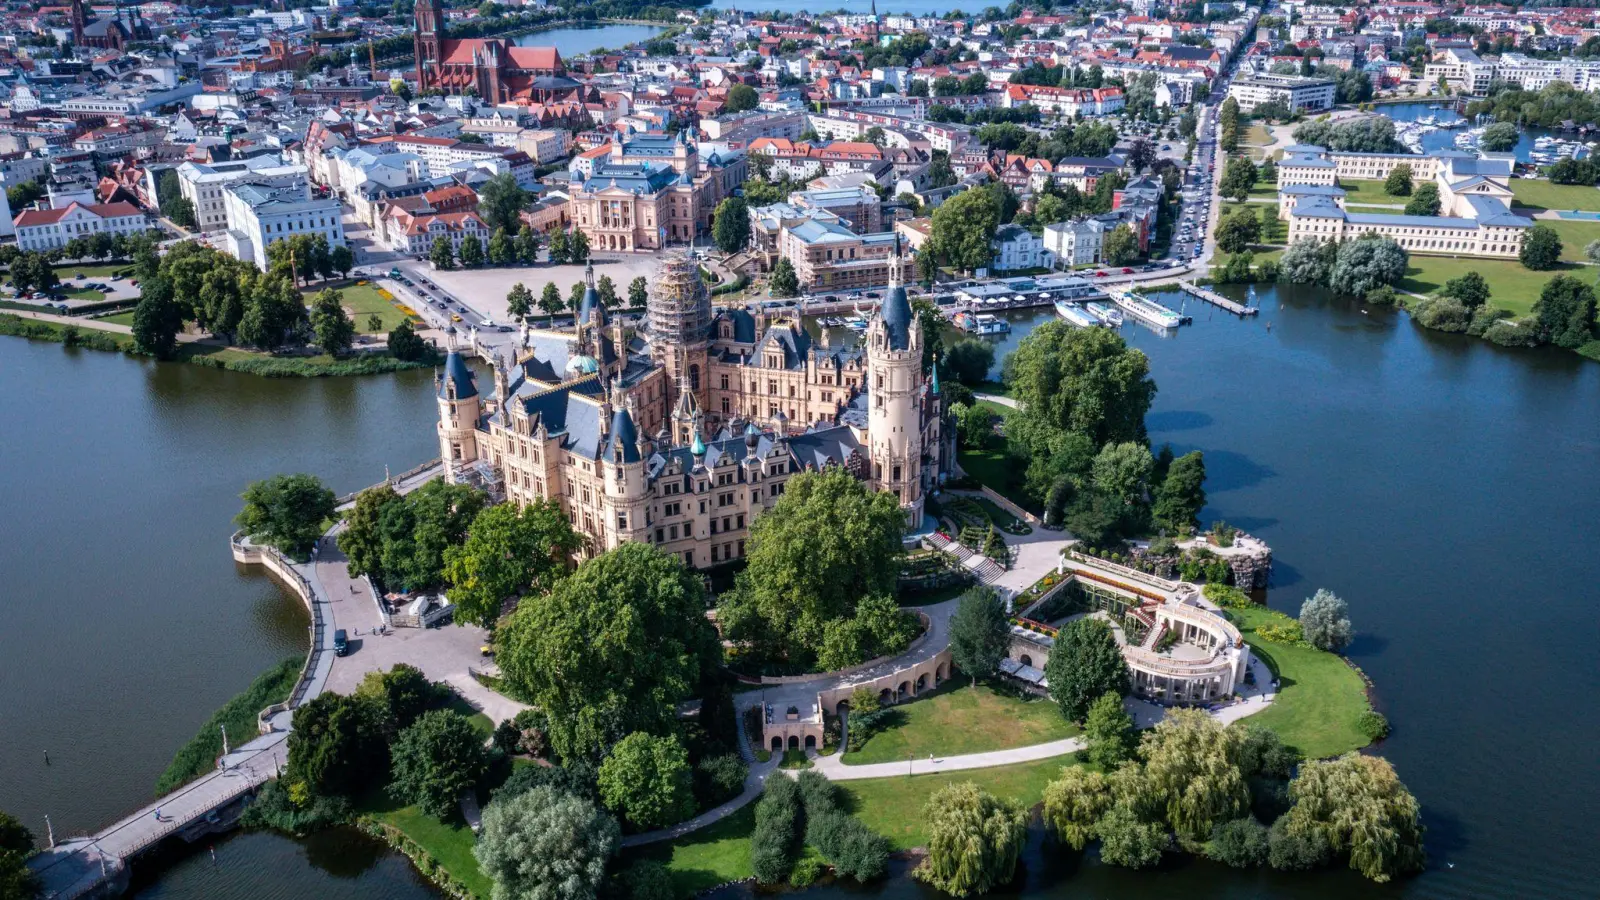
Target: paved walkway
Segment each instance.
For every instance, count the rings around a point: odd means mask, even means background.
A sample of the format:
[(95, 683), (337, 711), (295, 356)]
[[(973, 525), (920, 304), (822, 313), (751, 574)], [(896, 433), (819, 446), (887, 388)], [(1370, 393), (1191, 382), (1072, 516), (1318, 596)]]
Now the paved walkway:
[(978, 400), (988, 401), (1003, 406), (1015, 409), (1020, 409), (1020, 405), (1018, 401), (1012, 398), (1000, 395), (983, 393), (975, 393), (974, 398)]

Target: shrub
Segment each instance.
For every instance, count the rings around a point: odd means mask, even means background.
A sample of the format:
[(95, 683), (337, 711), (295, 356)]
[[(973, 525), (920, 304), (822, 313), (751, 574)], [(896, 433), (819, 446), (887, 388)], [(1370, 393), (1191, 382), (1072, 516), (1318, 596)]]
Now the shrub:
[(1498, 345), (1509, 347), (1537, 347), (1541, 342), (1540, 334), (1536, 322), (1530, 318), (1519, 319), (1505, 318), (1495, 321), (1485, 329), (1482, 337)]
[(1208, 582), (1203, 587), (1202, 592), (1206, 599), (1221, 607), (1232, 608), (1249, 608), (1255, 606), (1254, 601), (1243, 591), (1235, 587), (1216, 582)]
[(1292, 834), (1287, 827), (1287, 814), (1274, 822), (1268, 833), (1268, 864), (1274, 869), (1286, 871), (1307, 870), (1325, 865), (1330, 861), (1332, 851), (1321, 831), (1312, 830), (1299, 834)]
[(1235, 868), (1248, 868), (1262, 865), (1267, 862), (1269, 854), (1268, 830), (1253, 818), (1245, 817), (1217, 824), (1213, 829), (1210, 840), (1205, 844), (1205, 853), (1209, 858)]
[(575, 767), (549, 766), (519, 766), (506, 781), (492, 793), (491, 800), (507, 800), (540, 786), (548, 786), (565, 793), (598, 802), (598, 796), (593, 777), (594, 773), (581, 771)]
[(1368, 709), (1358, 718), (1357, 727), (1370, 741), (1377, 741), (1387, 737), (1390, 732), (1390, 724), (1384, 715), (1374, 710)]
[(794, 867), (799, 852), (801, 804), (799, 787), (793, 779), (783, 776), (768, 779), (755, 811), (756, 825), (751, 838), (751, 859), (753, 872), (758, 881), (764, 884), (780, 884), (787, 880)]
[(789, 883), (795, 887), (806, 887), (814, 883), (826, 870), (826, 864), (821, 858), (814, 856), (804, 856), (794, 866), (789, 878)]
[(1458, 300), (1448, 297), (1440, 297), (1415, 301), (1410, 307), (1414, 320), (1421, 326), (1435, 330), (1453, 333), (1466, 332), (1474, 318), (1473, 313)]
[(701, 759), (695, 768), (695, 791), (703, 807), (715, 807), (737, 796), (744, 790), (744, 782), (748, 773), (748, 767), (737, 754), (724, 754)]
[(627, 889), (627, 900), (674, 900), (675, 894), (670, 874), (663, 864), (654, 860), (638, 860), (631, 865), (622, 876)]
[(342, 797), (299, 797), (300, 802), (296, 803), (295, 793), (305, 795), (304, 791), (291, 791), (280, 779), (267, 782), (244, 812), (239, 823), (245, 827), (271, 828), (292, 835), (301, 835), (347, 821), (351, 813), (350, 803)]

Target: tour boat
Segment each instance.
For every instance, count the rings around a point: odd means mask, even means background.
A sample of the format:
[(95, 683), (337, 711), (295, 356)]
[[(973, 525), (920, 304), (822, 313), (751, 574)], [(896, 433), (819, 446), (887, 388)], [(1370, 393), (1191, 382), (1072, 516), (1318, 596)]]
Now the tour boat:
[(1006, 334), (1011, 330), (1008, 321), (991, 314), (978, 314), (967, 312), (957, 314), (952, 320), (956, 327), (964, 331), (982, 336)]
[(1183, 322), (1183, 317), (1158, 303), (1130, 291), (1122, 291), (1112, 295), (1116, 304), (1133, 317), (1152, 326), (1165, 329), (1177, 329)]
[(1054, 302), (1054, 308), (1057, 315), (1069, 324), (1082, 328), (1098, 326), (1100, 322), (1096, 317), (1085, 311), (1082, 307), (1064, 300)]
[(1091, 302), (1086, 305), (1086, 309), (1106, 326), (1114, 328), (1121, 327), (1125, 320), (1122, 312), (1110, 304), (1101, 302)]

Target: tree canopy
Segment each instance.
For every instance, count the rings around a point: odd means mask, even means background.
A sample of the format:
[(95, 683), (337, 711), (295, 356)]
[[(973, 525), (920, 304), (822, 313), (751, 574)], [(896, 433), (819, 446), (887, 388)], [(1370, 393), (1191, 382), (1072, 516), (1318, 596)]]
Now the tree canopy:
[(1006, 380), (1021, 408), (1008, 418), (1008, 430), (1015, 439), (1035, 450), (1047, 453), (1049, 436), (1058, 432), (1077, 432), (1087, 436), (1095, 449), (1109, 442), (1145, 441), (1146, 433), (1144, 420), (1157, 389), (1149, 375), (1149, 359), (1140, 351), (1128, 348), (1121, 336), (1108, 329), (1077, 329), (1060, 321), (1045, 322), (1023, 339), (1006, 361)]
[(638, 831), (667, 827), (693, 815), (695, 805), (687, 752), (676, 736), (654, 736), (636, 731), (619, 741), (599, 768), (598, 779), (599, 793), (607, 808), (623, 818)]
[(521, 505), (501, 504), (483, 509), (474, 518), (461, 545), (448, 547), (444, 554), (444, 577), (450, 586), (449, 596), (457, 608), (456, 620), (488, 626), (497, 619), (504, 603), (514, 596), (549, 590), (567, 570), (567, 560), (584, 545), (557, 503), (541, 500)]
[(399, 733), (392, 747), (392, 775), (390, 793), (403, 802), (416, 805), (429, 815), (441, 818), (451, 815), (463, 793), (474, 788), (483, 775), (487, 764), (483, 740), (465, 716), (450, 709), (436, 709), (425, 712)]
[(948, 785), (933, 793), (924, 806), (923, 817), (928, 833), (927, 856), (912, 874), (920, 880), (957, 897), (986, 893), (1011, 881), (1026, 840), (1027, 811), (1015, 803), (997, 798), (969, 782)]
[(1303, 603), (1299, 618), (1305, 640), (1316, 648), (1330, 652), (1340, 652), (1348, 646), (1354, 636), (1346, 603), (1333, 592), (1319, 589)]
[(1559, 265), (1563, 246), (1559, 234), (1548, 225), (1536, 224), (1525, 233), (1519, 255), (1519, 259), (1526, 268), (1538, 271), (1552, 270)]
[(494, 885), (493, 900), (593, 900), (598, 895), (609, 862), (620, 847), (620, 831), (615, 821), (589, 800), (544, 784), (502, 800), (498, 797), (484, 810), (482, 829), (473, 849), (473, 855)]
[(298, 558), (306, 555), (325, 530), (325, 523), (335, 512), (336, 496), (315, 477), (307, 474), (279, 475), (250, 484), (241, 495), (245, 504), (234, 520), (247, 537)]
[(1073, 721), (1084, 721), (1092, 704), (1106, 693), (1113, 693), (1120, 697), (1128, 692), (1128, 670), (1109, 626), (1099, 619), (1083, 618), (1074, 621), (1059, 630), (1045, 668), (1051, 697), (1060, 705), (1064, 717)]
[(1387, 882), (1395, 876), (1422, 870), (1424, 861), (1419, 804), (1401, 782), (1388, 762), (1382, 758), (1350, 753), (1332, 761), (1306, 761), (1288, 788), (1293, 805), (1285, 816), (1285, 830), (1291, 836), (1324, 843), (1338, 853), (1348, 855), (1349, 866), (1374, 881)]
[(962, 594), (957, 609), (949, 622), (950, 648), (954, 665), (971, 678), (975, 684), (977, 679), (990, 677), (997, 671), (1000, 660), (1005, 656), (1010, 640), (1010, 625), (1003, 601), (993, 587), (981, 586), (972, 588)]
[(518, 183), (514, 175), (509, 172), (503, 172), (492, 177), (478, 189), (479, 201), (477, 211), (491, 232), (503, 229), (509, 233), (517, 232), (521, 228), (520, 214), (529, 204), (529, 195)]
[(586, 561), (545, 596), (526, 598), (501, 628), (499, 661), (506, 678), (549, 715), (551, 744), (562, 759), (598, 758), (606, 748), (633, 731), (665, 736), (676, 730), (675, 704), (694, 695), (703, 677), (719, 663), (721, 652), (716, 632), (705, 617), (706, 602), (701, 580), (678, 560), (645, 543), (627, 543)]
[(1368, 233), (1357, 240), (1340, 243), (1330, 276), (1330, 285), (1335, 292), (1352, 296), (1363, 296), (1378, 287), (1397, 283), (1404, 277), (1408, 262), (1408, 254), (1394, 239)]

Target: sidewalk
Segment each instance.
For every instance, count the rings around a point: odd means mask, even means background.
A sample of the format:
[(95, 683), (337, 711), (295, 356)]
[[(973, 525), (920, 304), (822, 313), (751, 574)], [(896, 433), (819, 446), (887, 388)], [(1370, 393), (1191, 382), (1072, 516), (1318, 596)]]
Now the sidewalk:
[(811, 757), (814, 768), (833, 781), (856, 780), (927, 774), (986, 768), (1049, 759), (1075, 752), (1087, 746), (1082, 738), (1069, 738), (1056, 741), (1002, 750), (947, 757), (917, 758), (903, 762), (851, 765), (843, 763), (841, 754)]

